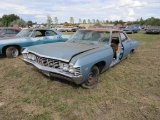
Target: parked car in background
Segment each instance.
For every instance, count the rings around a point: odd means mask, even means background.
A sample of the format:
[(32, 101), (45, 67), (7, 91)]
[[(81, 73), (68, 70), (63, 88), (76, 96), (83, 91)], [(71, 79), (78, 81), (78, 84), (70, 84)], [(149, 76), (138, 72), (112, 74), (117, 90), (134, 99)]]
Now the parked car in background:
[(135, 26), (128, 26), (122, 30), (125, 31), (127, 33), (134, 34), (132, 33), (137, 33), (139, 30), (139, 28)]
[(117, 64), (122, 60), (126, 58), (133, 52), (138, 48), (138, 42), (135, 40), (131, 40), (126, 34), (126, 33), (120, 30), (113, 29), (95, 28), (90, 28), (92, 29), (87, 29), (79, 30), (71, 36), (69, 40), (65, 42), (61, 43), (49, 44), (34, 46), (26, 48), (22, 53), (23, 57), (23, 61), (29, 64), (33, 65), (43, 73), (47, 75), (48, 76), (52, 76), (61, 78), (77, 83), (75, 84), (80, 84), (85, 88), (93, 88), (97, 85), (99, 80), (98, 78), (100, 73)]
[(146, 34), (159, 34), (160, 32), (160, 26), (151, 26), (147, 29), (146, 30)]
[(12, 37), (19, 33), (21, 30), (20, 28), (14, 28), (4, 27), (0, 27), (0, 38), (7, 37)]
[(0, 55), (3, 54), (10, 58), (12, 58), (16, 57), (21, 53), (22, 49), (26, 47), (40, 44), (44, 44), (58, 42), (63, 42), (67, 40), (67, 38), (64, 38), (61, 33), (55, 30), (46, 29), (34, 28), (30, 28), (28, 29), (24, 29), (20, 32), (14, 37), (10, 38), (4, 38), (0, 39)]
[(127, 28), (123, 26), (118, 28), (121, 30), (124, 30), (122, 29)]
[(106, 28), (117, 29), (119, 28), (116, 26), (103, 26)]
[(77, 28), (78, 27), (70, 26), (66, 26), (62, 27), (56, 29), (59, 31), (62, 32), (76, 32)]

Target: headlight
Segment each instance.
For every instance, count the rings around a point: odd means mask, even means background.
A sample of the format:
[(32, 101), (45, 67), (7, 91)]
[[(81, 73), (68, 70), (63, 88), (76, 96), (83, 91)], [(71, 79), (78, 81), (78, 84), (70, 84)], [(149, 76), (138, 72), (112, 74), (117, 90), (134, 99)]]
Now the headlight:
[(27, 57), (27, 53), (22, 53), (24, 59), (28, 58)]
[(58, 64), (60, 65), (60, 69), (62, 69), (62, 70), (67, 72), (68, 70), (69, 72), (69, 66), (70, 65), (63, 63)]
[(28, 54), (28, 59), (35, 61), (36, 60), (36, 56), (33, 54)]
[(76, 69), (72, 68), (71, 69), (70, 67), (69, 72), (73, 74), (76, 72)]
[(64, 63), (63, 70), (67, 72), (68, 70), (69, 72), (69, 67), (66, 63), (65, 65)]
[(60, 64), (60, 69), (61, 69), (66, 72), (76, 75), (80, 75), (81, 73), (80, 68), (78, 67), (75, 68), (71, 65), (69, 65), (65, 63), (60, 63), (59, 66)]

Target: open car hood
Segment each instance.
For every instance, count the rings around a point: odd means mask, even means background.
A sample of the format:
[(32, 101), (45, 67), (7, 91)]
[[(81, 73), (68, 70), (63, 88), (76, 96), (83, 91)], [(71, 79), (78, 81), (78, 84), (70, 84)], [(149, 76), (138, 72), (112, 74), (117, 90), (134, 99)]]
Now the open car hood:
[(99, 45), (87, 44), (81, 43), (65, 42), (61, 42), (57, 43), (46, 44), (35, 46), (29, 47), (28, 51), (30, 51), (34, 53), (43, 57), (48, 57), (50, 58), (62, 60), (66, 62), (69, 62), (72, 58), (73, 57), (77, 55), (90, 50), (95, 49), (103, 45)]

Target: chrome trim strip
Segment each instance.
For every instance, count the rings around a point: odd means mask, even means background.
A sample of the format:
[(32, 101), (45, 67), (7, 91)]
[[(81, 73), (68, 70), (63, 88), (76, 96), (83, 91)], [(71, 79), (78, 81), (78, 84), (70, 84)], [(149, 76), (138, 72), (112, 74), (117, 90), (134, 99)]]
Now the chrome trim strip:
[(52, 58), (50, 59), (60, 60), (65, 62), (69, 62), (70, 61), (65, 59), (53, 57), (42, 55), (30, 50), (28, 50), (28, 54), (30, 52), (35, 54), (41, 57)]

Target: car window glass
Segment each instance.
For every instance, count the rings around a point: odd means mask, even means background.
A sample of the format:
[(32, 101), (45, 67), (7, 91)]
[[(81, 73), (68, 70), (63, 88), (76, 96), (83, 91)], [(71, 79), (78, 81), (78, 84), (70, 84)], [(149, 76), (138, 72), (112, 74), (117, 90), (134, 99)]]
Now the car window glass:
[(119, 32), (113, 32), (112, 35), (112, 37), (119, 37)]
[(85, 33), (84, 40), (87, 40), (91, 38), (92, 36), (92, 32), (88, 32), (86, 35)]
[(110, 34), (109, 32), (101, 32), (100, 35), (101, 33), (100, 41), (103, 42), (109, 42)]
[(53, 36), (57, 34), (53, 31), (49, 30), (48, 30), (45, 32), (45, 36)]
[(6, 30), (6, 34), (14, 34), (14, 30), (8, 29)]
[(6, 29), (3, 29), (1, 33), (6, 33)]
[(35, 37), (42, 37), (42, 32), (40, 31), (36, 31), (35, 33)]
[(124, 33), (120, 33), (121, 42), (122, 41), (128, 40), (127, 39), (127, 38), (125, 34)]
[(17, 30), (15, 30), (15, 34), (19, 33), (19, 31)]
[(79, 30), (81, 31), (78, 31), (73, 35), (70, 37), (70, 41), (71, 40), (79, 42), (87, 43), (98, 44), (109, 44), (110, 32), (100, 31), (94, 31), (90, 30), (86, 31), (88, 30), (83, 31)]
[(111, 38), (111, 43), (113, 43), (118, 44), (119, 42), (119, 32), (113, 32)]
[(31, 34), (33, 30), (23, 29), (23, 30), (19, 32), (16, 36), (19, 37), (29, 37)]

